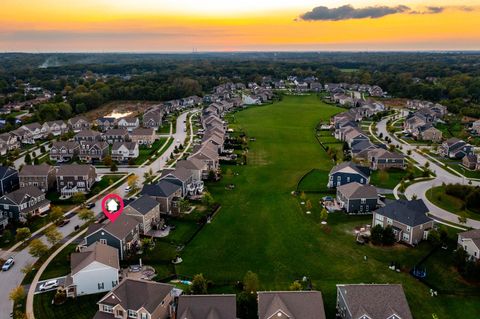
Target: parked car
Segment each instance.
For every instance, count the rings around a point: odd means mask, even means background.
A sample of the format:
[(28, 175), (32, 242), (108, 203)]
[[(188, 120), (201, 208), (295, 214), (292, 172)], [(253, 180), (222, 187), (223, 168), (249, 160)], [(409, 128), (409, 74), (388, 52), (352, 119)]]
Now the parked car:
[(57, 222), (57, 226), (60, 227), (62, 227), (68, 224), (69, 222), (70, 224), (70, 219), (64, 219), (62, 220)]
[(124, 190), (127, 192), (131, 191), (132, 188), (130, 186), (126, 186)]
[(49, 280), (40, 285), (39, 289), (40, 291), (44, 291), (52, 289), (57, 288), (59, 284), (58, 280)]
[(13, 257), (9, 257), (11, 258), (8, 258), (2, 267), (2, 271), (7, 271), (13, 266), (15, 262)]
[(87, 203), (85, 207), (88, 209), (90, 209), (94, 207), (95, 207), (95, 203), (91, 202), (93, 203)]

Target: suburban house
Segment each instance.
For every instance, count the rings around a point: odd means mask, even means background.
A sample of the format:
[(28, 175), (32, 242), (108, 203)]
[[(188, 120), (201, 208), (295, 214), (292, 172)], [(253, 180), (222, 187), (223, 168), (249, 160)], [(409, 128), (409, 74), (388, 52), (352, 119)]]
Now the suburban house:
[(56, 171), (54, 167), (44, 163), (40, 165), (24, 165), (20, 171), (19, 175), (19, 181), (20, 187), (34, 186), (38, 187), (41, 191), (46, 192), (54, 188), (56, 179)]
[(477, 169), (478, 161), (478, 156), (475, 154), (471, 154), (464, 156), (462, 159), (462, 165), (471, 170), (473, 170)]
[(10, 133), (16, 135), (17, 139), (23, 144), (35, 144), (36, 141), (35, 140), (33, 137), (32, 132), (27, 129), (23, 127), (20, 127), (12, 131), (10, 131)]
[(203, 179), (207, 179), (208, 177), (208, 167), (206, 163), (205, 162), (195, 158), (190, 158), (186, 160), (181, 160), (177, 161), (176, 165), (176, 169), (182, 167), (189, 170), (192, 174), (194, 182), (195, 181), (200, 181)]
[(443, 156), (448, 158), (461, 159), (465, 156), (473, 153), (473, 147), (469, 144), (457, 138), (451, 138), (446, 141), (442, 143), (442, 144), (439, 148), (439, 153)]
[(19, 188), (19, 176), (18, 171), (13, 168), (5, 166), (0, 166), (0, 196), (2, 196), (15, 190)]
[(152, 128), (135, 128), (137, 129), (133, 129), (130, 133), (130, 140), (139, 144), (140, 145), (145, 145), (150, 146), (155, 142), (156, 138), (155, 130)]
[(102, 161), (105, 157), (109, 155), (109, 147), (108, 143), (102, 141), (94, 142), (82, 141), (80, 142), (79, 159), (82, 161), (89, 162)]
[(336, 304), (337, 314), (337, 318), (346, 319), (413, 319), (402, 285), (396, 284), (337, 284), (337, 300)]
[(207, 169), (209, 172), (212, 171), (217, 172), (219, 167), (219, 155), (217, 151), (213, 148), (207, 145), (203, 145), (189, 157), (189, 159), (191, 158), (199, 160), (203, 162), (207, 165)]
[(119, 119), (117, 123), (118, 128), (123, 128), (128, 130), (128, 132), (130, 132), (140, 126), (140, 122), (138, 118), (136, 117), (126, 117)]
[(91, 165), (86, 165), (73, 164), (69, 165), (62, 165), (58, 167), (56, 174), (57, 191), (63, 196), (71, 196), (77, 192), (88, 193), (95, 182), (97, 176), (95, 168)]
[(413, 133), (417, 138), (417, 139), (425, 141), (431, 141), (437, 143), (441, 141), (442, 141), (443, 135), (441, 131), (434, 127), (430, 124), (426, 124), (417, 128), (417, 133)]
[(182, 187), (182, 197), (185, 197), (187, 194), (187, 188), (193, 181), (193, 175), (191, 171), (185, 168), (181, 167), (177, 167), (174, 169), (164, 169), (162, 172), (161, 179), (165, 179), (178, 184)]
[(139, 147), (137, 143), (131, 142), (115, 142), (112, 146), (111, 152), (111, 156), (112, 160), (118, 161), (121, 162), (127, 162), (131, 159), (136, 159), (139, 155)]
[(147, 235), (153, 227), (157, 229), (163, 225), (163, 221), (160, 215), (160, 203), (154, 198), (147, 195), (143, 195), (126, 206), (123, 213), (135, 219), (139, 222), (140, 234)]
[(162, 118), (163, 120), (164, 113), (161, 109), (157, 107), (158, 108), (153, 108), (149, 110), (148, 110), (143, 114), (142, 125), (145, 128), (152, 128), (156, 130), (160, 127), (162, 126)]
[(376, 187), (369, 185), (364, 185), (357, 182), (354, 182), (343, 185), (337, 187), (337, 193), (336, 200), (340, 207), (344, 209), (347, 213), (352, 214), (366, 214), (370, 213), (377, 208), (378, 204), (378, 195)]
[(115, 128), (115, 127), (117, 123), (117, 119), (112, 117), (104, 117), (100, 118), (95, 121), (95, 124), (100, 131), (105, 132), (108, 130)]
[(110, 292), (98, 302), (99, 309), (93, 319), (112, 319), (116, 318), (121, 319), (133, 318), (142, 319), (164, 319), (171, 318), (173, 311), (172, 303), (175, 296), (174, 291), (174, 286), (167, 284), (151, 281), (137, 280), (126, 278)]
[(258, 302), (258, 319), (271, 319), (275, 318), (282, 319), (291, 319), (295, 318), (308, 319), (326, 319), (322, 295), (320, 291), (273, 291), (269, 292), (258, 292), (257, 296)]
[(353, 182), (357, 182), (361, 184), (368, 184), (370, 176), (370, 170), (368, 167), (360, 166), (351, 162), (344, 162), (333, 167), (329, 174), (329, 181), (327, 185), (330, 188), (334, 188), (346, 184)]
[(107, 143), (112, 144), (116, 142), (124, 142), (129, 140), (129, 135), (127, 129), (123, 128), (118, 128), (120, 129), (110, 129), (104, 133), (103, 134), (103, 138)]
[(464, 232), (458, 233), (458, 238), (457, 242), (459, 246), (463, 248), (474, 261), (480, 259), (480, 229), (475, 229)]
[(21, 126), (21, 129), (30, 132), (31, 137), (33, 140), (37, 140), (42, 139), (47, 137), (48, 133), (48, 128), (46, 128), (40, 124), (36, 122), (32, 123)]
[(70, 264), (71, 272), (66, 278), (65, 287), (67, 291), (67, 297), (74, 297), (104, 292), (112, 290), (119, 282), (119, 273), (120, 269), (118, 249), (109, 246), (100, 242), (96, 242), (90, 246), (85, 248), (79, 252), (72, 253), (70, 257)]
[(353, 144), (350, 149), (352, 157), (354, 158), (367, 160), (368, 158), (368, 153), (371, 151), (379, 148), (379, 146), (373, 144), (368, 140), (364, 140), (366, 141), (361, 141)]
[(84, 241), (84, 245), (88, 247), (94, 243), (99, 242), (118, 249), (120, 258), (121, 260), (125, 259), (127, 254), (139, 245), (139, 228), (140, 230), (139, 222), (135, 219), (125, 214), (121, 214), (116, 220), (115, 223), (111, 222), (104, 224), (97, 223), (89, 225)]
[(78, 157), (80, 150), (80, 143), (73, 141), (56, 141), (52, 143), (52, 146), (49, 151), (51, 160), (59, 162), (70, 162), (73, 158)]
[(405, 132), (412, 133), (419, 127), (426, 125), (428, 123), (424, 116), (422, 116), (418, 114), (415, 114), (410, 116), (405, 119), (403, 127)]
[(385, 169), (397, 168), (398, 169), (405, 169), (405, 156), (401, 154), (394, 152), (389, 151), (381, 148), (377, 148), (368, 152), (368, 159), (370, 166), (372, 170)]
[(166, 214), (176, 214), (180, 212), (178, 202), (182, 196), (182, 187), (179, 183), (175, 183), (169, 180), (164, 179), (155, 184), (145, 184), (140, 194), (143, 195), (148, 195), (156, 199), (160, 204), (160, 212)]
[(18, 149), (20, 146), (20, 142), (15, 134), (6, 133), (2, 133), (1, 135), (0, 133), (0, 144), (2, 149), (8, 151), (15, 150), (13, 149)]
[(0, 211), (1, 211), (10, 218), (17, 221), (26, 221), (28, 216), (37, 215), (47, 212), (50, 208), (50, 201), (45, 198), (45, 193), (35, 186), (27, 186), (4, 195), (0, 199)]
[(433, 219), (427, 216), (429, 210), (421, 199), (409, 201), (401, 199), (392, 202), (384, 206), (373, 212), (372, 226), (380, 225), (384, 228), (388, 226), (391, 226), (395, 235), (396, 240), (412, 245), (416, 245), (421, 241), (427, 239), (430, 231), (433, 229), (434, 223)]
[(73, 131), (73, 132), (77, 133), (83, 130), (89, 129), (91, 128), (91, 124), (89, 120), (86, 118), (82, 116), (78, 116), (68, 120), (67, 123), (69, 126)]
[(74, 136), (74, 140), (78, 142), (83, 142), (81, 141), (88, 142), (94, 142), (101, 141), (102, 139), (102, 133), (90, 129), (86, 129), (79, 132)]
[(178, 298), (175, 319), (207, 319), (211, 318), (226, 319), (237, 319), (236, 306), (236, 294), (226, 294), (224, 295), (180, 295)]
[(50, 134), (54, 136), (59, 136), (68, 132), (68, 126), (65, 122), (61, 120), (56, 120), (58, 121), (52, 121), (46, 122), (43, 124), (43, 128), (48, 136)]

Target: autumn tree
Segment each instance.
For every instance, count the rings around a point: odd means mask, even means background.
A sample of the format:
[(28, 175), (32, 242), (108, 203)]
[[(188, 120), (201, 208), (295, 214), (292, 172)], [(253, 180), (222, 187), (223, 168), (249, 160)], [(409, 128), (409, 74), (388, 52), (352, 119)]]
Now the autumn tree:
[(244, 287), (244, 291), (248, 293), (255, 293), (258, 291), (259, 287), (260, 284), (259, 279), (257, 274), (251, 271), (248, 271), (244, 277), (243, 282)]
[(62, 233), (54, 226), (50, 226), (45, 232), (45, 237), (46, 235), (47, 240), (52, 246), (58, 243), (63, 237)]
[(29, 247), (29, 252), (33, 257), (37, 257), (38, 258), (42, 256), (47, 253), (48, 249), (47, 245), (42, 241), (39, 239), (34, 239), (30, 242)]
[(78, 214), (79, 219), (80, 219), (85, 222), (91, 221), (95, 219), (94, 212), (88, 209), (84, 208), (79, 211)]
[(15, 237), (17, 242), (23, 241), (31, 237), (31, 233), (29, 228), (28, 227), (24, 227), (22, 228), (18, 228), (16, 232), (16, 236)]
[(199, 274), (195, 275), (192, 281), (190, 288), (191, 293), (195, 295), (203, 295), (207, 294), (208, 287), (207, 282), (203, 275), (204, 274)]
[(76, 204), (80, 204), (84, 202), (85, 202), (86, 198), (85, 194), (81, 192), (77, 192), (72, 195), (72, 201)]
[(55, 223), (63, 219), (64, 217), (64, 213), (63, 209), (59, 206), (53, 206), (49, 214), (49, 218), (50, 222)]
[(25, 296), (25, 290), (22, 285), (12, 289), (9, 294), (9, 299), (15, 303), (17, 303), (17, 304), (21, 302)]

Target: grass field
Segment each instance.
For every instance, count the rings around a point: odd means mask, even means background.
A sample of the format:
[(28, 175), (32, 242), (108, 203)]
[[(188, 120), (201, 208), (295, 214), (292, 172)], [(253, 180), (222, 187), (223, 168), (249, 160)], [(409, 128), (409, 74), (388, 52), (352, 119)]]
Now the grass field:
[(105, 293), (84, 296), (74, 299), (69, 299), (62, 305), (55, 306), (50, 303), (55, 293), (53, 292), (48, 292), (42, 294), (36, 295), (34, 299), (34, 310), (36, 318), (61, 319), (67, 318), (86, 319), (92, 318), (98, 310), (97, 302), (107, 293)]
[[(272, 105), (252, 108), (235, 114), (236, 121), (235, 128), (245, 131), (247, 135), (256, 137), (256, 141), (249, 144), (248, 165), (231, 168), (238, 175), (223, 178), (220, 182), (207, 186), (222, 208), (211, 224), (207, 225), (182, 253), (183, 263), (176, 268), (178, 274), (191, 276), (200, 272), (217, 284), (232, 283), (241, 279), (249, 269), (259, 274), (262, 290), (287, 289), (294, 280), (309, 276), (317, 289), (322, 290), (328, 318), (335, 316), (336, 283), (402, 283), (415, 318), (431, 318), (434, 312), (441, 318), (465, 317), (474, 318), (477, 310), (476, 300), (451, 296), (430, 297), (429, 288), (411, 277), (407, 271), (432, 249), (428, 243), (424, 243), (414, 249), (401, 246), (386, 248), (355, 245), (353, 227), (371, 223), (371, 217), (351, 217), (340, 214), (331, 214), (328, 219), (328, 226), (322, 226), (316, 212), (319, 208), (316, 195), (311, 199), (314, 207), (310, 216), (304, 213), (297, 197), (291, 195), (301, 177), (312, 169), (327, 173), (333, 164), (315, 139), (315, 126), (319, 122), (343, 110), (323, 103), (314, 96), (285, 96), (281, 102)], [(389, 270), (388, 266), (394, 260), (403, 271), (397, 274)], [(232, 183), (236, 185), (235, 190), (226, 190), (225, 185)], [(323, 185), (326, 180), (320, 172), (319, 184)], [(364, 256), (368, 256), (368, 261), (364, 261)]]
[(437, 206), (460, 216), (464, 216), (471, 219), (480, 220), (480, 215), (465, 208), (465, 204), (463, 200), (459, 198), (446, 194), (444, 186), (439, 186), (431, 189), (426, 192), (427, 197), (431, 202)]

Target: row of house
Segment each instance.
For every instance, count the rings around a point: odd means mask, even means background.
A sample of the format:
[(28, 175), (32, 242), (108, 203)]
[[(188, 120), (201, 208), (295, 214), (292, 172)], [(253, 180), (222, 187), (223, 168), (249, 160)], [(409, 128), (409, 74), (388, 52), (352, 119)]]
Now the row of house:
[[(414, 139), (425, 141), (438, 142), (442, 141), (443, 135), (441, 131), (434, 127), (434, 124), (442, 120), (442, 119), (447, 113), (446, 107), (440, 104), (425, 103), (419, 105), (415, 112), (408, 114), (403, 123), (404, 132), (411, 135)], [(407, 107), (409, 104), (413, 103), (408, 100)]]

